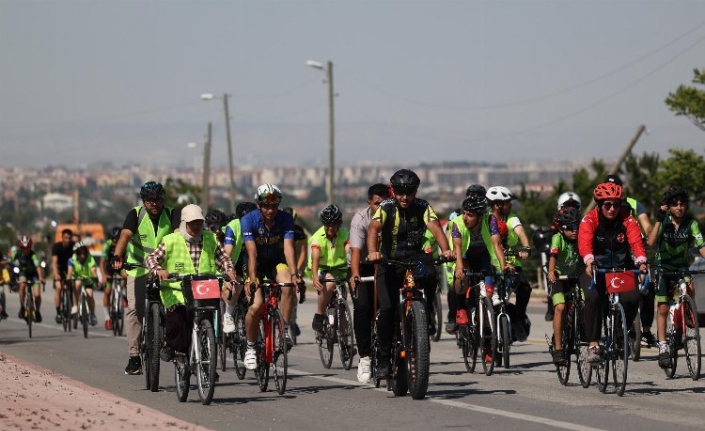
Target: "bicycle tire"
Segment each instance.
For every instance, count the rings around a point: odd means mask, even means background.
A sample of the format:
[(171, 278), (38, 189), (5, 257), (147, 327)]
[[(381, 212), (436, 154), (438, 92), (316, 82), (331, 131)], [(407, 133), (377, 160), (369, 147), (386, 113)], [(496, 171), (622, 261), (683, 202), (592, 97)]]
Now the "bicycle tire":
[(257, 350), (257, 368), (255, 369), (255, 373), (258, 383), (261, 392), (265, 392), (268, 388), (269, 370), (269, 364), (267, 364), (265, 359), (264, 344), (265, 333), (264, 326), (265, 322), (261, 320), (258, 337)]
[(509, 328), (510, 324), (509, 319), (507, 315), (501, 315), (498, 320), (499, 321), (498, 328), (499, 328), (498, 335), (501, 339), (501, 343), (499, 339), (498, 342), (497, 347), (501, 349), (501, 354), (502, 366), (507, 370), (510, 366), (510, 346), (511, 342), (510, 335), (510, 330)]
[(337, 326), (337, 335), (339, 347), (339, 354), (342, 365), (345, 370), (350, 370), (352, 365), (355, 354), (355, 343), (353, 327), (353, 321), (347, 301), (341, 298), (342, 299), (338, 299), (338, 304), (336, 308), (338, 325)]
[(477, 331), (475, 331), (474, 326), (468, 325), (462, 325), (462, 328), (458, 328), (457, 335), (462, 337), (462, 350), (463, 358), (466, 368), (469, 373), (474, 373), (476, 367), (477, 359), (478, 344)]
[(429, 319), (433, 319), (436, 330), (435, 334), (430, 337), (431, 341), (436, 342), (440, 341), (442, 331), (443, 319), (443, 308), (441, 300), (441, 294), (440, 289), (438, 291), (437, 289), (434, 303), (432, 316), (429, 316)]
[(479, 340), (480, 356), (484, 371), (487, 376), (491, 376), (494, 369), (497, 338), (493, 326), (495, 323), (495, 316), (493, 307), (489, 298), (480, 298), (481, 303), (479, 308), (478, 317), (478, 326), (480, 330), (478, 334)]
[(675, 329), (670, 315), (667, 319), (667, 344), (669, 351), (669, 365), (666, 367), (662, 367), (663, 370), (667, 378), (673, 378), (675, 375), (677, 367), (677, 363), (678, 353), (676, 346), (675, 335)]
[(217, 356), (214, 329), (209, 319), (202, 319), (196, 332), (196, 340), (192, 340), (194, 357), (197, 349), (200, 357), (199, 361), (192, 360), (191, 363), (196, 369), (197, 385), (199, 397), (203, 405), (208, 405), (212, 400), (216, 383)]
[(630, 353), (630, 357), (632, 361), (636, 362), (640, 360), (641, 352), (641, 339), (642, 335), (641, 312), (641, 306), (640, 304), (634, 322), (632, 330), (630, 332), (629, 343)]
[(230, 336), (224, 332), (223, 327), (223, 321), (226, 310), (225, 303), (221, 301), (221, 306), (218, 313), (218, 323), (219, 333), (217, 339), (216, 348), (218, 353), (218, 357), (221, 368), (221, 371), (225, 372), (227, 368), (227, 360), (229, 340)]
[(66, 285), (62, 287), (61, 297), (61, 315), (62, 325), (65, 332), (72, 332), (71, 323), (71, 294)]
[(611, 362), (613, 377), (613, 383), (617, 396), (623, 396), (626, 388), (628, 372), (629, 354), (629, 345), (628, 328), (624, 309), (621, 303), (615, 303), (612, 322), (613, 326), (613, 347), (611, 350)]
[(424, 304), (420, 301), (413, 301), (406, 316), (407, 344), (406, 359), (407, 371), (408, 389), (412, 399), (417, 400), (425, 398), (428, 389), (430, 362), (428, 326)]
[(698, 325), (698, 313), (693, 299), (689, 296), (685, 296), (681, 298), (681, 310), (683, 334), (684, 340), (683, 339), (684, 354), (689, 373), (692, 380), (696, 382), (699, 378), (701, 369), (701, 352), (700, 337)]
[(297, 311), (298, 307), (296, 304), (292, 310), (292, 311), (290, 319), (289, 330), (289, 335), (293, 343), (293, 345), (297, 345), (297, 337), (295, 327), (296, 329), (297, 323)]
[(319, 356), (325, 369), (330, 369), (332, 364), (334, 346), (333, 337), (334, 328), (329, 322), (327, 312), (323, 319), (323, 330), (320, 334), (316, 334), (316, 338), (318, 346)]
[(176, 395), (179, 402), (186, 402), (190, 388), (190, 380), (191, 372), (189, 362), (188, 355), (179, 355), (174, 362)]
[(378, 310), (372, 323), (372, 331), (370, 343), (371, 353), (370, 351), (371, 369), (371, 380), (373, 381), (375, 388), (380, 388), (380, 380), (377, 376), (377, 367), (380, 361), (379, 355), (380, 355), (378, 338), (377, 325), (379, 314)]
[[(602, 325), (604, 334), (599, 343), (602, 360), (598, 363), (594, 363), (593, 366), (595, 372), (596, 382), (599, 391), (603, 393), (605, 392), (608, 384), (609, 369), (610, 363), (609, 356), (608, 356), (606, 340), (611, 340), (613, 337), (612, 326), (607, 324), (607, 316), (603, 316), (603, 320)], [(611, 312), (609, 310), (606, 314)]]
[(32, 288), (28, 282), (25, 292), (25, 319), (28, 326), (29, 338), (31, 339), (33, 335), (32, 330), (32, 325), (34, 318), (34, 304)]
[(80, 307), (80, 314), (83, 333), (85, 338), (89, 337), (88, 336), (89, 315), (90, 315), (88, 304), (87, 295), (82, 292), (79, 298)]
[[(564, 365), (556, 365), (556, 370), (559, 381), (563, 386), (566, 386), (569, 380), (570, 375), (571, 363), (570, 359), (572, 347), (574, 342), (573, 339), (574, 328), (573, 330), (572, 316), (568, 319), (568, 313), (566, 313), (563, 323), (561, 334), (561, 342), (564, 360)], [(570, 311), (569, 303), (566, 301), (566, 309)]]
[(276, 391), (279, 395), (283, 395), (286, 390), (288, 362), (288, 358), (285, 333), (283, 323), (283, 317), (280, 310), (275, 310), (274, 315), (270, 319), (271, 328), (270, 332), (274, 345), (274, 349), (272, 359), (272, 369)]
[[(118, 336), (122, 336), (124, 331), (124, 314), (125, 316), (122, 288), (118, 281), (114, 290), (116, 293), (116, 312), (113, 324), (114, 335)], [(121, 287), (118, 290), (117, 287)]]
[(244, 379), (246, 374), (247, 369), (244, 364), (244, 359), (246, 347), (245, 320), (244, 322), (245, 317), (242, 308), (238, 305), (235, 309), (234, 318), (236, 329), (234, 334), (235, 340), (231, 338), (232, 346), (232, 351), (234, 367), (238, 378), (240, 380)]
[(586, 340), (586, 334), (584, 320), (584, 303), (580, 300), (575, 302), (573, 311), (574, 315), (573, 321), (574, 323), (574, 338), (578, 377), (583, 388), (587, 388), (590, 385), (592, 376), (592, 368), (591, 364), (587, 362), (588, 350), (588, 344)]
[(160, 304), (154, 302), (150, 304), (149, 309), (147, 329), (146, 333), (147, 337), (142, 365), (146, 370), (146, 380), (147, 388), (152, 392), (157, 392), (159, 385), (160, 363), (160, 351), (163, 343), (161, 327)]

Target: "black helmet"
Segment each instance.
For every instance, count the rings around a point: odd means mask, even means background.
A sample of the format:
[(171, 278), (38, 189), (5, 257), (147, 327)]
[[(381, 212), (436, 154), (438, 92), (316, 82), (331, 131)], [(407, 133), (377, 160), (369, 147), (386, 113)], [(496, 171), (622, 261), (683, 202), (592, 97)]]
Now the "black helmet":
[(140, 197), (143, 201), (146, 200), (152, 200), (163, 199), (165, 196), (165, 190), (162, 184), (154, 181), (148, 181), (141, 186), (140, 193)]
[(116, 239), (120, 236), (122, 229), (123, 228), (119, 227), (115, 226), (117, 227), (113, 227), (111, 231), (111, 238)]
[(209, 211), (206, 215), (205, 222), (209, 225), (217, 225), (222, 226), (227, 224), (227, 217), (225, 213), (217, 209)]
[(484, 214), (487, 210), (487, 200), (484, 195), (471, 195), (464, 200), (462, 204), (462, 209), (465, 211), (472, 212), (476, 214), (480, 215)]
[(554, 220), (560, 226), (566, 226), (573, 225), (577, 224), (580, 220), (580, 213), (576, 207), (564, 207), (556, 213)]
[(487, 192), (486, 188), (483, 186), (479, 184), (471, 184), (466, 190), (466, 197), (470, 196), (471, 194), (476, 195), (480, 195), (485, 196)]
[(239, 203), (236, 207), (235, 214), (237, 218), (241, 218), (248, 213), (252, 211), (257, 209), (257, 205), (254, 202), (244, 201)]
[(343, 215), (339, 208), (335, 205), (331, 204), (322, 210), (319, 216), (320, 221), (325, 225), (333, 224), (341, 220)]
[(283, 211), (289, 213), (294, 219), (295, 221), (297, 218), (297, 213), (293, 207), (288, 206), (283, 209)]
[(687, 190), (681, 187), (674, 186), (676, 187), (670, 187), (664, 192), (663, 197), (663, 203), (670, 206), (671, 205), (678, 201), (680, 201), (688, 205), (689, 201), (689, 198)]
[(406, 191), (412, 191), (418, 189), (420, 184), (420, 180), (416, 173), (408, 169), (401, 169), (396, 172), (393, 175), (390, 179), (390, 183), (394, 189), (398, 189)]

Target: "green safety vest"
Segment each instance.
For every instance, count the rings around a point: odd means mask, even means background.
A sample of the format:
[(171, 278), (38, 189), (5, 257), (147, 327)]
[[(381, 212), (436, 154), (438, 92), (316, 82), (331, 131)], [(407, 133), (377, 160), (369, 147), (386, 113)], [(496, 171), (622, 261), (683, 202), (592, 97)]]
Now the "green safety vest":
[[(483, 216), (481, 228), (481, 233), (483, 241), (490, 255), (490, 260), (492, 265), (499, 270), (500, 266), (494, 250), (494, 246), (492, 242), (491, 235), (489, 228), (489, 214), (485, 213)], [(465, 225), (461, 216), (457, 216), (451, 220), (448, 227), (449, 237), (451, 236), (452, 228), (453, 225), (458, 226), (462, 241), (462, 250), (466, 250), (469, 245), (470, 239), (470, 232)], [(454, 278), (454, 273), (456, 265), (455, 262), (450, 262), (446, 264), (448, 266), (449, 270), (446, 275), (449, 285), (452, 285)], [(453, 243), (452, 238), (450, 238), (449, 245), (450, 249), (453, 250)]]
[(432, 254), (434, 259), (436, 259), (439, 257), (438, 246), (435, 237), (431, 231), (427, 229), (424, 234), (425, 239), (422, 248), (424, 252)]
[(78, 259), (76, 254), (72, 255), (73, 266), (73, 270), (74, 278), (87, 277), (92, 277), (91, 268), (97, 266), (95, 261), (92, 255), (88, 254), (86, 261), (82, 264)]
[[(136, 264), (144, 264), (145, 257), (152, 253), (164, 237), (173, 231), (171, 224), (170, 216), (173, 210), (171, 207), (165, 207), (160, 215), (158, 227), (156, 236), (155, 236), (153, 223), (142, 206), (138, 206), (134, 208), (138, 216), (138, 228), (128, 243), (125, 250), (126, 262)], [(146, 268), (135, 268), (137, 269), (127, 270), (127, 274), (136, 278), (141, 277), (146, 275), (148, 271)]]
[[(507, 225), (508, 233), (507, 241), (507, 245), (510, 249), (514, 247), (520, 243), (518, 235), (515, 233), (514, 228), (515, 226), (512, 222), (511, 225), (508, 221)], [(521, 260), (516, 256), (506, 256), (505, 258), (507, 263), (515, 267), (521, 267)], [(507, 218), (507, 220), (513, 220), (517, 218), (515, 213), (510, 213)]]
[[(162, 266), (169, 274), (190, 275), (195, 274), (212, 275), (216, 275), (216, 269), (215, 260), (217, 245), (217, 240), (215, 234), (211, 232), (203, 231), (203, 244), (197, 272), (193, 264), (187, 243), (180, 233), (173, 233), (164, 237), (162, 241), (165, 245), (165, 255), (166, 261)], [(165, 309), (175, 305), (185, 303), (180, 281), (173, 281), (171, 282), (162, 282), (160, 292), (161, 299)]]
[[(349, 231), (341, 227), (337, 233), (334, 244), (326, 237), (325, 231), (325, 227), (321, 226), (308, 240), (308, 244), (309, 250), (315, 239), (320, 248), (319, 269), (332, 270), (347, 270), (347, 258), (345, 248), (345, 244), (349, 239)], [(308, 254), (308, 269), (312, 269), (312, 264), (311, 253)]]
[(243, 236), (242, 236), (240, 219), (234, 219), (227, 224), (222, 230), (225, 234), (226, 227), (229, 227), (232, 229), (235, 236), (235, 242), (231, 254), (231, 258), (234, 265), (237, 262), (241, 253), (243, 246)]

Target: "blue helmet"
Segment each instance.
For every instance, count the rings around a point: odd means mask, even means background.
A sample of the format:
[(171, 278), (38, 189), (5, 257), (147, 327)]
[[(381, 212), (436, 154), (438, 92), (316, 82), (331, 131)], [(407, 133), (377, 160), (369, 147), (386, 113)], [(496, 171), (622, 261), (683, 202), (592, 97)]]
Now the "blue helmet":
[(162, 184), (154, 181), (148, 181), (141, 186), (140, 193), (140, 197), (143, 201), (146, 200), (154, 200), (163, 199), (165, 196), (165, 190)]

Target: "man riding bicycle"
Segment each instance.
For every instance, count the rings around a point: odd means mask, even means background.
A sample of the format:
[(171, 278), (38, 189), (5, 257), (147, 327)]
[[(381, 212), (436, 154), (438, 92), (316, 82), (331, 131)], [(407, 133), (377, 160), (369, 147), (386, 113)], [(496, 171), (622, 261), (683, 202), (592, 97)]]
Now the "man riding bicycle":
[(61, 324), (62, 320), (60, 314), (60, 301), (63, 282), (66, 278), (66, 273), (68, 269), (68, 261), (73, 254), (73, 248), (74, 242), (72, 241), (73, 233), (71, 229), (64, 229), (61, 233), (61, 241), (54, 243), (51, 248), (52, 272), (53, 282), (55, 291), (54, 296), (54, 302), (56, 309), (56, 315), (55, 320), (57, 324)]
[[(418, 280), (424, 291), (426, 299), (426, 313), (433, 311), (433, 304), (437, 282), (431, 255), (423, 251), (424, 235), (427, 228), (432, 232), (441, 250), (441, 255), (445, 258), (451, 259), (454, 255), (449, 249), (448, 241), (431, 206), (427, 201), (415, 197), (421, 181), (416, 173), (407, 169), (402, 169), (394, 173), (390, 180), (394, 193), (394, 198), (383, 201), (373, 216), (368, 229), (367, 246), (369, 251), (368, 260), (372, 262), (378, 262), (386, 257), (403, 261), (420, 261), (425, 265), (426, 276)], [(398, 291), (403, 284), (405, 271), (401, 268), (393, 268), (381, 265), (378, 270), (376, 278), (379, 304), (379, 315), (378, 322), (380, 350), (380, 359), (376, 375), (380, 378), (388, 378), (390, 374), (391, 344), (394, 327), (395, 311), (399, 303)], [(429, 328), (430, 336), (434, 332), (436, 328)]]
[[(28, 236), (24, 235), (18, 240), (18, 248), (10, 259), (11, 264), (19, 269), (19, 273), (17, 278), (19, 286), (19, 290), (20, 310), (18, 316), (21, 319), (25, 319), (32, 318), (32, 316), (25, 316), (25, 310), (24, 303), (26, 294), (30, 294), (34, 297), (35, 305), (35, 313), (34, 320), (38, 323), (42, 321), (42, 317), (40, 313), (41, 297), (41, 287), (45, 282), (43, 270), (40, 264), (39, 258), (33, 250), (33, 241)], [(31, 282), (31, 292), (27, 292), (27, 284)]]

